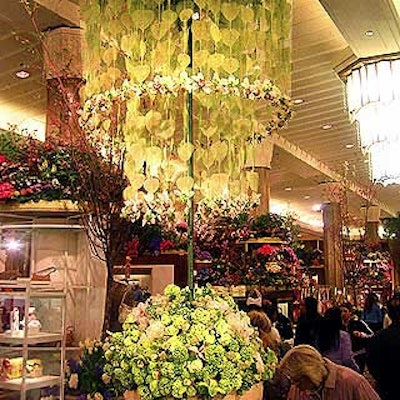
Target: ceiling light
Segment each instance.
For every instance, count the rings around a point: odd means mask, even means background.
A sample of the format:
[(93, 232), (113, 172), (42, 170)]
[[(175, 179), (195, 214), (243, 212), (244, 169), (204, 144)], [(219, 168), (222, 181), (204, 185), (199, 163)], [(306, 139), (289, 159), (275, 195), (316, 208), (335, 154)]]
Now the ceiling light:
[(327, 130), (332, 128), (332, 125), (330, 124), (325, 124), (320, 127), (324, 130)]
[(344, 146), (348, 149), (350, 149), (354, 147), (354, 144), (347, 144)]
[(283, 190), (288, 191), (292, 191), (292, 187), (287, 187)]
[(374, 31), (372, 30), (368, 30), (364, 32), (364, 35), (368, 37), (370, 37), (374, 35)]
[(30, 73), (28, 71), (24, 70), (20, 70), (15, 73), (15, 74), (18, 78), (22, 79), (26, 79), (26, 78), (30, 77)]
[(306, 200), (310, 199), (311, 196), (309, 195), (305, 195), (304, 198)]
[(294, 100), (294, 104), (297, 104), (298, 105), (303, 103), (304, 101), (305, 100), (299, 98)]
[(367, 60), (347, 72), (346, 83), (347, 106), (351, 121), (357, 120), (361, 146), (368, 152), (371, 162), (372, 176), (373, 180), (385, 184), (400, 183), (400, 168), (397, 162), (398, 155), (400, 151), (400, 116), (398, 111), (400, 106), (400, 55), (388, 55), (378, 59), (374, 58)]
[(321, 210), (322, 205), (320, 204), (315, 204), (312, 206), (312, 210), (316, 212), (322, 211)]

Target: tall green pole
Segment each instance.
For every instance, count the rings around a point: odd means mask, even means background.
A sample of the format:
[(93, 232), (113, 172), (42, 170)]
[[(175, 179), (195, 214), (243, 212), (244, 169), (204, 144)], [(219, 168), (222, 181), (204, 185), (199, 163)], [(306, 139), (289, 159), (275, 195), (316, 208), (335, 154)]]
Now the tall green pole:
[[(193, 294), (194, 284), (194, 196), (189, 197), (188, 212), (188, 238), (187, 261), (187, 267), (188, 285), (192, 294)], [(189, 143), (193, 144), (193, 95), (192, 91), (188, 91), (187, 100), (187, 111), (188, 115), (187, 132), (187, 139)], [(193, 47), (192, 24), (192, 17), (188, 21), (188, 54), (190, 59), (190, 63), (188, 67), (189, 75), (193, 76)], [(194, 151), (188, 161), (188, 176), (194, 179), (194, 163), (193, 161)]]

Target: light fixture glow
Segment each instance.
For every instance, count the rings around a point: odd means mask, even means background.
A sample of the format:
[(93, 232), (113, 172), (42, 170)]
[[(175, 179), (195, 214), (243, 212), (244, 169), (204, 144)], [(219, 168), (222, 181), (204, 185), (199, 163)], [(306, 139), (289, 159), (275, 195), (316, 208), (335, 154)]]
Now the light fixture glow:
[(294, 100), (294, 104), (298, 105), (303, 103), (304, 101), (305, 100), (299, 98)]
[(20, 70), (15, 73), (15, 74), (18, 78), (23, 79), (29, 78), (30, 77), (30, 73), (28, 71), (24, 70)]
[(14, 239), (9, 239), (5, 244), (5, 248), (10, 251), (14, 251), (19, 250), (22, 246), (22, 244), (18, 241)]
[(372, 30), (368, 30), (364, 32), (364, 35), (368, 37), (370, 37), (374, 35), (374, 31)]
[(312, 210), (316, 212), (320, 212), (322, 208), (322, 205), (320, 204), (315, 204), (312, 206)]
[(370, 156), (373, 180), (384, 184), (395, 183), (400, 183), (400, 167), (396, 160), (396, 154), (400, 154), (400, 59), (398, 54), (397, 58), (376, 60), (372, 60), (350, 71), (346, 81), (346, 89), (348, 110), (352, 123), (357, 120), (361, 145)]
[(326, 130), (327, 130), (332, 128), (332, 125), (330, 124), (325, 124), (321, 126), (321, 129)]
[(292, 187), (285, 187), (285, 191), (292, 191)]
[(354, 144), (347, 144), (344, 146), (348, 149), (350, 149), (354, 147)]

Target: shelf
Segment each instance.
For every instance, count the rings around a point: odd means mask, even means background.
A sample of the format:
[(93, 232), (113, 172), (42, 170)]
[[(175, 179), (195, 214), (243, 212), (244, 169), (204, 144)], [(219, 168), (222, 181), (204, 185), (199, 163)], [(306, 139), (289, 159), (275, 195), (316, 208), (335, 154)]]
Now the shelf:
[[(42, 388), (48, 386), (60, 385), (60, 377), (58, 376), (44, 375), (44, 376), (32, 378), (25, 378), (25, 384), (26, 390), (30, 390)], [(18, 378), (16, 379), (7, 380), (3, 381), (0, 381), (0, 388), (10, 390), (21, 390), (23, 386), (23, 378)]]
[(269, 237), (262, 237), (260, 238), (256, 238), (250, 239), (243, 241), (238, 241), (235, 243), (240, 244), (287, 244), (287, 242), (279, 238)]
[(17, 345), (26, 343), (26, 344), (30, 345), (42, 343), (46, 343), (58, 341), (62, 341), (62, 336), (61, 334), (46, 332), (41, 332), (36, 334), (30, 335), (25, 339), (23, 335), (19, 336), (13, 336), (8, 333), (0, 333), (0, 343), (5, 344)]

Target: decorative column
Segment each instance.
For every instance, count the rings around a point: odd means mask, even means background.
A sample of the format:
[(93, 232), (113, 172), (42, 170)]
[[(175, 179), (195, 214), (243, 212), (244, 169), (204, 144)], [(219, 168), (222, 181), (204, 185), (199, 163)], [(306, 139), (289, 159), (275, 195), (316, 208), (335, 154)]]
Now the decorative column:
[(365, 220), (365, 239), (367, 243), (376, 243), (379, 241), (378, 230), (380, 219), (380, 210), (379, 206), (375, 205), (368, 205), (370, 206), (365, 206), (363, 212)]
[(76, 128), (77, 116), (75, 112), (79, 105), (79, 91), (83, 83), (82, 74), (81, 46), (82, 36), (82, 31), (78, 28), (61, 27), (47, 32), (43, 43), (44, 63), (47, 91), (46, 134), (53, 133), (65, 137), (72, 132)]
[(270, 175), (271, 163), (273, 155), (273, 142), (267, 138), (261, 143), (249, 148), (249, 154), (248, 161), (246, 165), (246, 169), (252, 170), (258, 174), (258, 192), (260, 195), (260, 205), (258, 209), (259, 214), (264, 214), (269, 212), (270, 206)]
[(333, 182), (332, 183), (328, 183), (324, 189), (326, 200), (322, 207), (324, 229), (324, 256), (326, 280), (326, 284), (339, 288), (343, 288), (344, 284), (343, 263), (342, 223), (341, 208), (341, 202), (343, 194), (343, 190), (339, 183)]

